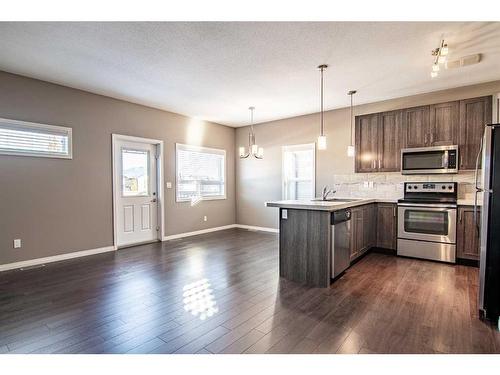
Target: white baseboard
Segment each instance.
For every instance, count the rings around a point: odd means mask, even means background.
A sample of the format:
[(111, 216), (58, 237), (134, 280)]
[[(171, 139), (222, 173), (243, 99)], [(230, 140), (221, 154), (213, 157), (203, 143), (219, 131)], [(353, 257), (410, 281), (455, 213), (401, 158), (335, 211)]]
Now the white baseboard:
[(39, 258), (23, 261), (5, 264), (0, 265), (0, 272), (9, 270), (16, 269), (54, 262), (97, 254), (116, 250), (116, 246), (108, 246), (99, 248), (80, 251), (69, 253), (62, 254), (54, 256)]
[(235, 227), (243, 229), (258, 231), (261, 231), (275, 233), (279, 233), (279, 229), (266, 227), (253, 226), (240, 224), (235, 224)]
[(165, 241), (187, 237), (197, 235), (218, 231), (234, 228), (238, 228), (250, 230), (270, 232), (274, 233), (278, 233), (279, 231), (278, 229), (263, 227), (253, 226), (238, 224), (232, 224), (224, 226), (209, 228), (205, 229), (191, 232), (187, 232), (178, 234), (171, 235), (163, 237), (163, 241)]

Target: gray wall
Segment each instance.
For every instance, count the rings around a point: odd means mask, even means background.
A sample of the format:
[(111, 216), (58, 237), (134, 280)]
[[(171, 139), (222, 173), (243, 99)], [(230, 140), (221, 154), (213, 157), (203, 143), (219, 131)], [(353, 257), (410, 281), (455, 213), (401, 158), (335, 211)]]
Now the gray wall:
[[(189, 203), (175, 203), (175, 189), (165, 189), (165, 229), (167, 235), (192, 231), (235, 223), (234, 128), (193, 119), (184, 116), (16, 75), (0, 72), (0, 117), (19, 120), (73, 127), (73, 160), (0, 155), (0, 264), (113, 245), (112, 220), (112, 193), (111, 134), (116, 133), (164, 140), (165, 149), (165, 181), (175, 182), (175, 143), (178, 142), (225, 149), (227, 153), (227, 200), (205, 201), (192, 208)], [(22, 249), (13, 249), (12, 240), (21, 237), (23, 244)], [(208, 215), (208, 222), (203, 222), (203, 215)]]
[[(255, 126), (256, 142), (265, 148), (265, 156), (263, 160), (250, 159), (236, 160), (236, 219), (238, 224), (277, 228), (278, 224), (277, 210), (273, 208), (265, 208), (264, 201), (281, 199), (281, 149), (283, 145), (290, 145), (316, 142), (319, 130), (319, 113), (313, 114), (264, 123)], [(367, 179), (372, 179), (376, 175), (380, 178), (379, 174), (354, 174), (354, 158), (349, 158), (346, 153), (350, 137), (350, 114), (349, 107), (325, 112), (325, 128), (328, 144), (327, 150), (316, 152), (316, 190), (318, 194), (324, 184), (334, 185), (336, 175), (351, 175), (353, 179), (359, 179), (359, 175), (365, 175)], [(500, 93), (500, 80), (489, 83), (435, 92), (357, 106), (354, 111), (355, 115), (378, 112), (485, 95)], [(236, 148), (247, 145), (248, 127), (237, 128), (236, 135)], [(349, 100), (346, 94), (346, 103)]]

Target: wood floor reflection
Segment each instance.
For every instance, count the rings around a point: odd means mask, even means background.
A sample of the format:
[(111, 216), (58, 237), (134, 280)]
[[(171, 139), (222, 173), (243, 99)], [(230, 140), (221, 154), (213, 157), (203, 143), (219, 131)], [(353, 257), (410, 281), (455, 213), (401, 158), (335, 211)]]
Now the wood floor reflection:
[(48, 265), (43, 268), (24, 271), (11, 271), (0, 274), (0, 353), (359, 353), (500, 353), (500, 335), (489, 325), (479, 320), (477, 314), (478, 268), (455, 266), (371, 253), (356, 264), (328, 289), (307, 288), (278, 278), (278, 235), (237, 229), (223, 231), (162, 243), (152, 244)]

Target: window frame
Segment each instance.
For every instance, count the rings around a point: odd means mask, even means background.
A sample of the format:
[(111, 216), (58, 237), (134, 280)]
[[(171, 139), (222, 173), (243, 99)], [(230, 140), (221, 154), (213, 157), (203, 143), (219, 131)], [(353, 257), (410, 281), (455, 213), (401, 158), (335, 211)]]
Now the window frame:
[[(312, 181), (311, 185), (312, 199), (315, 197), (316, 193), (316, 143), (309, 143), (305, 144), (287, 145), (282, 146), (282, 200), (288, 200), (286, 196), (287, 188), (287, 184), (285, 168), (285, 153), (292, 151), (303, 151), (305, 150), (312, 151)], [(299, 181), (298, 179), (293, 181)]]
[(180, 143), (176, 143), (175, 146), (175, 198), (177, 203), (191, 202), (193, 198), (179, 198), (178, 192), (179, 190), (179, 176), (178, 153), (179, 149), (186, 150), (191, 150), (195, 152), (202, 152), (216, 154), (223, 156), (223, 166), (224, 170), (223, 172), (224, 194), (215, 196), (201, 197), (201, 201), (220, 200), (227, 200), (227, 165), (226, 150), (224, 149), (215, 148), (193, 145), (186, 144)]
[(32, 152), (24, 150), (20, 151), (2, 149), (0, 146), (0, 155), (21, 156), (52, 158), (63, 159), (72, 159), (73, 157), (72, 128), (31, 122), (1, 118), (0, 119), (0, 128), (10, 128), (14, 130), (25, 131), (32, 129), (42, 133), (45, 129), (46, 133), (50, 132), (66, 134), (68, 141), (68, 150), (67, 154), (54, 153), (35, 151)]

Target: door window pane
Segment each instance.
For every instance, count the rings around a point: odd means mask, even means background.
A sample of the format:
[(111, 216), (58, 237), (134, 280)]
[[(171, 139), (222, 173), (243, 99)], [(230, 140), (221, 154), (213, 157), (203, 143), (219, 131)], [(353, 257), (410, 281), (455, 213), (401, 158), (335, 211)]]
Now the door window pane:
[(122, 148), (122, 193), (124, 197), (141, 196), (145, 196), (149, 195), (149, 151), (128, 149)]
[(417, 210), (406, 209), (404, 213), (404, 225), (406, 233), (407, 232), (438, 235), (447, 236), (448, 234), (448, 212)]

